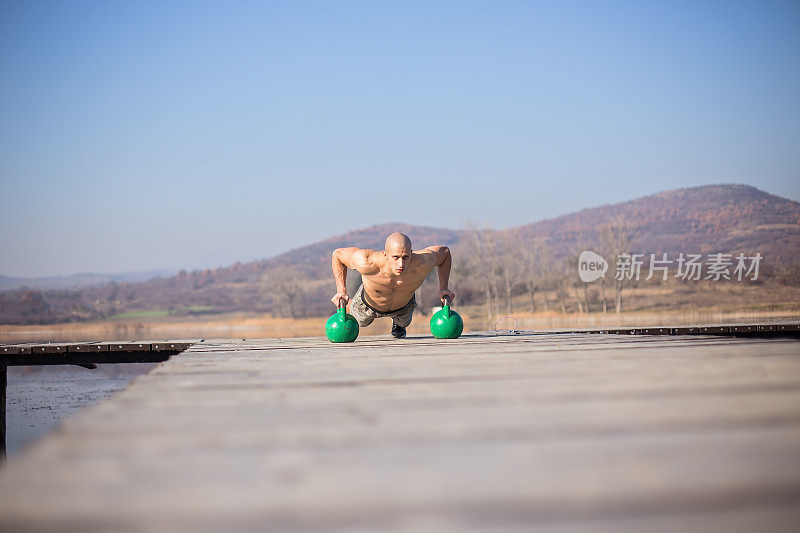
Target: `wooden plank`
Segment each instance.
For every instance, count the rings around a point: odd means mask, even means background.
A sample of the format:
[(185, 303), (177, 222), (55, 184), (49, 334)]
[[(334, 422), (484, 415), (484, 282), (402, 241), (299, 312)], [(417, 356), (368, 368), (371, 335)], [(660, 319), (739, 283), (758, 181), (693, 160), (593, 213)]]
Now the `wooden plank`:
[(694, 326), (679, 326), (670, 328), (670, 333), (673, 335), (695, 335), (700, 334), (699, 328)]
[(152, 351), (182, 351), (186, 349), (191, 346), (194, 342), (186, 342), (166, 341), (161, 342), (156, 342), (152, 343), (151, 347)]
[(797, 524), (800, 483), (800, 344), (795, 340), (629, 333), (649, 328), (628, 328), (621, 336), (586, 333), (498, 335), (474, 334), (444, 343), (423, 335), (399, 341), (386, 337), (361, 338), (351, 345), (333, 345), (319, 338), (201, 342), (163, 364), (107, 402), (71, 420), (55, 435), (0, 472), (0, 515), (8, 529), (154, 530), (251, 530), (267, 524), (280, 531), (531, 531), (600, 531), (748, 530), (792, 531)]
[(0, 346), (0, 354), (16, 355), (19, 354), (31, 354), (31, 345), (22, 344), (20, 345), (8, 345)]
[(5, 345), (0, 346), (0, 354), (55, 354), (68, 352), (83, 353), (87, 352), (92, 353), (114, 351), (183, 351), (197, 341), (176, 341), (108, 342), (101, 342), (55, 343), (31, 344)]
[(94, 353), (81, 353), (69, 352), (62, 354), (36, 354), (6, 355), (2, 356), (2, 363), (11, 366), (65, 365), (78, 365), (126, 363), (160, 362), (169, 359), (172, 352), (161, 351), (157, 352), (149, 351), (103, 351)]
[(730, 326), (699, 326), (698, 330), (700, 334), (723, 335), (730, 334)]
[(63, 354), (67, 352), (68, 344), (54, 343), (49, 343), (45, 344), (41, 344), (35, 345), (31, 347), (31, 354)]
[(649, 335), (667, 335), (671, 334), (670, 328), (664, 327), (660, 327), (656, 328), (642, 328), (642, 334)]
[(127, 342), (118, 342), (70, 343), (66, 344), (52, 343), (23, 346), (8, 346), (8, 351), (0, 351), (0, 363), (12, 366), (41, 365), (58, 365), (71, 364), (84, 365), (118, 363), (160, 362), (192, 345), (190, 341)]
[(140, 341), (142, 342), (118, 342), (108, 343), (108, 347), (109, 351), (151, 351), (151, 342)]
[(73, 343), (67, 345), (67, 351), (74, 353), (90, 353), (105, 352), (109, 351), (109, 345), (99, 342), (88, 342), (84, 343)]

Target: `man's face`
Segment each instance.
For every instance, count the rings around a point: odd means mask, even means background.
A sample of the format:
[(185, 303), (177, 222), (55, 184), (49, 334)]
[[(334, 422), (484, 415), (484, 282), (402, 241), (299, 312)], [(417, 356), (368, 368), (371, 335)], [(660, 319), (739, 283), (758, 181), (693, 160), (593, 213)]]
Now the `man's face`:
[(407, 250), (406, 248), (392, 248), (384, 251), (389, 267), (394, 275), (400, 276), (404, 273), (408, 266), (411, 254), (411, 250)]

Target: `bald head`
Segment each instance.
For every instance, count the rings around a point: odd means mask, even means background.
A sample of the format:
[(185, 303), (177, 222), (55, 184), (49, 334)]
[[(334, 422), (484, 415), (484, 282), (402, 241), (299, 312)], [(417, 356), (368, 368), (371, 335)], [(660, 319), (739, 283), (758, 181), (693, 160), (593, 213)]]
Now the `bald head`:
[(404, 251), (410, 253), (412, 250), (412, 245), (410, 239), (405, 234), (396, 232), (389, 235), (385, 242), (385, 252), (400, 251)]
[(394, 276), (401, 276), (408, 266), (412, 255), (412, 247), (410, 239), (404, 234), (400, 233), (393, 233), (387, 237), (385, 244), (384, 256), (386, 259), (386, 264)]

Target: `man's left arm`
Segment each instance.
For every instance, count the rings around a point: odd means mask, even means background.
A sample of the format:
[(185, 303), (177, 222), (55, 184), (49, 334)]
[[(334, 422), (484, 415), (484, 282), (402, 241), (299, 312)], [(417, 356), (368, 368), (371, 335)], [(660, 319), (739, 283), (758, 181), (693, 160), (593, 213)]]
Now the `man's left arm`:
[(450, 250), (447, 246), (435, 246), (428, 248), (436, 253), (437, 257), (437, 264), (436, 262), (439, 282), (439, 290), (438, 297), (442, 302), (446, 297), (451, 304), (455, 296), (453, 292), (448, 289), (449, 277), (452, 264), (452, 260)]

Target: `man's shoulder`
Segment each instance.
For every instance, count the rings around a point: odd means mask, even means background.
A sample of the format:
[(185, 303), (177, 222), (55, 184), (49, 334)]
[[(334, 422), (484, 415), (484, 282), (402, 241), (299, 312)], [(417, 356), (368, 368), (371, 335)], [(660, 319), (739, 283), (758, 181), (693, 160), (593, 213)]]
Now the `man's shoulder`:
[(364, 270), (371, 270), (376, 268), (377, 256), (376, 250), (359, 248), (354, 251), (352, 256), (354, 264), (359, 271)]
[(355, 255), (359, 257), (360, 258), (369, 259), (376, 253), (375, 250), (369, 249), (360, 248), (356, 248), (353, 253)]
[(438, 261), (442, 253), (448, 249), (447, 246), (433, 245), (413, 253), (418, 255), (423, 261), (427, 262), (434, 261)]

